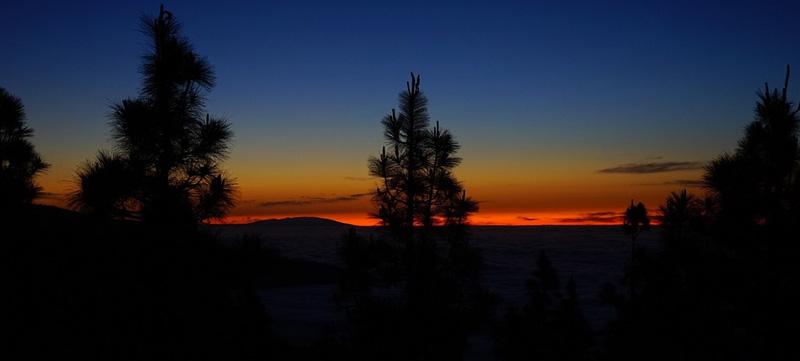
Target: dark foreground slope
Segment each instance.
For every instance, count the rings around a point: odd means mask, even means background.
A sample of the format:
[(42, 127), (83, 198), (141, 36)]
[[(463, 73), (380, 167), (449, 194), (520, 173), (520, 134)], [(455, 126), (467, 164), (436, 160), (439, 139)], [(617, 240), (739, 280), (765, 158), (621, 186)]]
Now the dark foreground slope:
[[(178, 234), (168, 229), (155, 229), (144, 227), (136, 222), (101, 221), (73, 212), (49, 206), (32, 206), (2, 218), (2, 281), (4, 297), (0, 306), (1, 329), (6, 337), (0, 356), (4, 359), (240, 359), (303, 355), (271, 335), (267, 317), (254, 292), (270, 283), (318, 282), (301, 276), (266, 278), (262, 275), (294, 274), (289, 268), (307, 268), (303, 264), (277, 262), (269, 252), (256, 248), (220, 246), (206, 233)], [(327, 268), (314, 273), (336, 278), (335, 274)]]

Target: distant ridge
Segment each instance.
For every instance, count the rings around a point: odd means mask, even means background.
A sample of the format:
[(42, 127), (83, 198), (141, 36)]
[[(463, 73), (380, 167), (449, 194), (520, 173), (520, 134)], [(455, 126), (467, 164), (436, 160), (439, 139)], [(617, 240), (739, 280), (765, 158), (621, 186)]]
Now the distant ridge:
[(73, 222), (87, 218), (85, 214), (68, 209), (51, 205), (35, 204), (24, 205), (22, 209), (19, 210), (19, 214), (39, 220)]
[(283, 226), (300, 227), (343, 226), (352, 226), (348, 224), (329, 219), (316, 217), (288, 217), (290, 218), (275, 219), (271, 219), (253, 222), (246, 224), (252, 226)]

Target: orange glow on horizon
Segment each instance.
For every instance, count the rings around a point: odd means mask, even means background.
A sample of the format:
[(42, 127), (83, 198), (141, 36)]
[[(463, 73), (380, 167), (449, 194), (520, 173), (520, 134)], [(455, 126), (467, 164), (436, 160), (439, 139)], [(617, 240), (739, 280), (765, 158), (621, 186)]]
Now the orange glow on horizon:
[(245, 224), (267, 220), (303, 217), (314, 217), (328, 219), (347, 224), (358, 226), (374, 226), (378, 225), (377, 220), (368, 217), (366, 213), (340, 213), (336, 214), (283, 214), (277, 215), (273, 214), (267, 215), (249, 215), (229, 216), (219, 220), (213, 220), (211, 224)]
[[(470, 217), (469, 223), (474, 226), (532, 226), (555, 225), (621, 225), (624, 208), (616, 211), (599, 210), (593, 210), (545, 212), (520, 212), (508, 213), (480, 212)], [(231, 215), (222, 219), (212, 220), (210, 224), (246, 224), (264, 220), (300, 217), (318, 217), (356, 226), (379, 226), (378, 220), (369, 217), (366, 212), (334, 213), (319, 213), (309, 212), (307, 213), (269, 214), (257, 215)], [(63, 202), (56, 199), (39, 199), (36, 203), (69, 209)], [(651, 223), (655, 225), (659, 224), (658, 209), (648, 212), (651, 218)]]
[[(495, 213), (483, 214), (479, 213), (470, 218), (469, 223), (474, 226), (531, 226), (554, 225), (621, 225), (622, 221), (622, 212), (589, 210), (587, 211), (553, 212), (536, 212), (524, 217), (520, 216), (516, 213)], [(379, 225), (377, 220), (368, 217), (366, 213), (338, 213), (336, 214), (311, 214), (251, 215), (231, 216), (212, 222), (214, 224), (245, 224), (264, 220), (300, 217), (315, 217), (329, 219), (356, 226), (374, 226)], [(653, 218), (653, 224), (658, 223)]]
[[(605, 206), (612, 201), (606, 200), (607, 194), (597, 200), (591, 200), (583, 203), (583, 207), (577, 206), (578, 200), (564, 204), (552, 204), (548, 200), (530, 207), (523, 204), (510, 204), (509, 200), (493, 201), (481, 205), (481, 211), (470, 217), (469, 223), (475, 226), (531, 226), (554, 225), (622, 225), (622, 215), (628, 202), (616, 202), (612, 205)], [(226, 217), (220, 220), (211, 220), (211, 224), (245, 224), (265, 220), (298, 217), (316, 217), (334, 220), (339, 222), (356, 226), (374, 226), (379, 225), (378, 221), (368, 216), (366, 210), (372, 207), (369, 200), (365, 195), (354, 199), (336, 203), (328, 201), (314, 204), (301, 197), (286, 197), (277, 199), (299, 200), (299, 205), (272, 206), (265, 210), (264, 206), (257, 201), (243, 202)], [(49, 193), (44, 197), (37, 199), (35, 203), (70, 209), (66, 200), (66, 190), (65, 191)], [(647, 206), (652, 224), (658, 224), (658, 199), (664, 199), (659, 195), (652, 195), (643, 200)], [(341, 197), (338, 195), (330, 195), (327, 199)], [(625, 196), (617, 196), (613, 198), (621, 198)], [(343, 192), (342, 194), (356, 194)]]

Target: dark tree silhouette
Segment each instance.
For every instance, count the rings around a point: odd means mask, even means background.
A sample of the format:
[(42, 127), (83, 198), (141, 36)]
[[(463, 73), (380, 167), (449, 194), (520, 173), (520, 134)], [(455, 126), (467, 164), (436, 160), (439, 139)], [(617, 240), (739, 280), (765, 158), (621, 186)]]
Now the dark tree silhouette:
[(510, 309), (496, 328), (494, 336), (494, 351), (496, 356), (502, 360), (584, 360), (589, 358), (589, 351), (593, 343), (594, 335), (579, 307), (575, 282), (571, 276), (562, 292), (558, 275), (544, 251), (540, 251), (536, 268), (533, 273), (533, 278), (526, 281), (527, 290), (530, 297), (529, 302), (519, 311), (515, 309)]
[(681, 239), (685, 230), (699, 222), (701, 217), (703, 204), (694, 195), (689, 193), (684, 189), (679, 193), (675, 192), (671, 192), (664, 205), (659, 206), (661, 217), (661, 225), (667, 230), (669, 239)]
[[(380, 182), (373, 196), (376, 210), (370, 214), (381, 222), (387, 236), (367, 242), (354, 232), (347, 234), (343, 245), (342, 256), (347, 266), (342, 288), (351, 304), (349, 316), (353, 330), (352, 342), (356, 359), (460, 359), (466, 346), (466, 337), (485, 313), (489, 298), (478, 282), (480, 256), (468, 243), (467, 217), (478, 210), (477, 202), (469, 198), (452, 172), (462, 159), (455, 156), (459, 146), (452, 134), (436, 125), (430, 128), (426, 98), (420, 90), (420, 77), (413, 74), (407, 89), (399, 94), (399, 111), (394, 110), (382, 120), (386, 145), (379, 156), (369, 158), (369, 172)], [(398, 284), (403, 292), (397, 296)]]
[(80, 190), (72, 194), (70, 201), (73, 206), (86, 213), (119, 218), (126, 218), (133, 217), (132, 210), (136, 206), (128, 204), (135, 193), (137, 186), (136, 181), (137, 175), (131, 168), (127, 158), (118, 153), (99, 151), (94, 161), (87, 161), (81, 165), (77, 173)]
[[(394, 110), (382, 120), (384, 135), (389, 151), (385, 146), (379, 157), (369, 157), (369, 173), (381, 181), (372, 198), (378, 209), (371, 214), (404, 241), (407, 253), (412, 255), (416, 246), (427, 241), (433, 226), (462, 226), (469, 215), (478, 211), (478, 203), (466, 196), (461, 184), (457, 181), (452, 171), (462, 160), (454, 155), (460, 147), (451, 133), (440, 128), (438, 122), (432, 129), (428, 129), (430, 121), (427, 109), (427, 99), (419, 88), (421, 77), (412, 75), (406, 91), (399, 94), (399, 114)], [(415, 235), (417, 229), (421, 230)]]
[[(138, 218), (158, 224), (193, 224), (210, 218), (221, 217), (234, 205), (235, 188), (233, 182), (220, 168), (220, 162), (226, 158), (232, 134), (229, 124), (223, 119), (210, 116), (204, 113), (205, 96), (213, 88), (215, 80), (211, 66), (205, 58), (196, 54), (188, 40), (180, 35), (181, 25), (162, 6), (157, 18), (142, 17), (142, 31), (149, 39), (149, 48), (142, 58), (142, 86), (138, 97), (126, 99), (112, 106), (111, 119), (112, 135), (116, 148), (114, 153), (101, 152), (94, 161), (90, 161), (77, 170), (78, 190), (73, 193), (71, 200), (74, 208), (107, 216)], [(120, 183), (110, 183), (106, 180), (118, 180)]]
[(765, 82), (765, 90), (757, 92), (758, 100), (755, 107), (755, 120), (748, 125), (735, 153), (725, 153), (718, 157), (707, 166), (704, 178), (706, 185), (717, 197), (720, 203), (720, 216), (725, 228), (731, 231), (728, 235), (751, 236), (755, 227), (765, 224), (773, 229), (781, 228), (800, 222), (800, 208), (798, 184), (800, 180), (800, 149), (798, 149), (799, 106), (795, 106), (787, 97), (790, 69), (787, 65), (784, 87), (780, 92), (776, 89), (770, 90), (769, 85)]
[(632, 258), (635, 251), (635, 245), (636, 239), (642, 231), (649, 230), (650, 226), (650, 220), (645, 205), (640, 202), (635, 206), (633, 200), (631, 201), (630, 207), (626, 209), (623, 221), (623, 229), (625, 234), (629, 235), (632, 241)]
[[(800, 257), (800, 246), (797, 241), (799, 219), (798, 182), (800, 174), (798, 142), (798, 108), (787, 98), (789, 71), (788, 66), (783, 90), (768, 88), (757, 94), (754, 120), (746, 128), (736, 150), (719, 156), (707, 166), (704, 178), (709, 195), (700, 201), (685, 192), (671, 194), (661, 208), (665, 227), (664, 248), (654, 256), (639, 252), (629, 274), (637, 276), (641, 285), (635, 298), (625, 299), (607, 286), (606, 293), (618, 309), (618, 316), (606, 330), (605, 344), (609, 359), (620, 360), (658, 359), (664, 360), (716, 358), (734, 360), (798, 359), (800, 351), (794, 344), (794, 338), (800, 331), (800, 313), (796, 306), (800, 301), (800, 269), (796, 260)], [(705, 247), (697, 247), (699, 239), (705, 242)]]
[(800, 107), (787, 98), (790, 70), (788, 64), (783, 89), (771, 89), (766, 82), (763, 91), (757, 92), (758, 99), (755, 108), (755, 118), (746, 128), (735, 152), (722, 154), (707, 166), (704, 178), (707, 187), (718, 201), (719, 209), (716, 219), (717, 229), (717, 240), (746, 270), (742, 272), (751, 285), (744, 293), (742, 306), (752, 318), (747, 328), (749, 337), (759, 342), (758, 354), (765, 359), (786, 359), (797, 358), (798, 350), (792, 347), (791, 335), (800, 332), (800, 315), (795, 306), (800, 300), (800, 269), (797, 265), (797, 259), (800, 255), (800, 244), (796, 241), (800, 222), (800, 149), (798, 143), (799, 117)]
[(42, 188), (34, 182), (34, 177), (49, 167), (49, 166), (35, 150), (29, 138), (33, 136), (33, 130), (26, 125), (26, 117), (22, 101), (0, 87), (0, 206), (1, 210), (6, 211), (30, 202), (41, 195)]
[(420, 89), (420, 78), (412, 73), (406, 91), (399, 93), (399, 112), (393, 111), (382, 120), (384, 135), (388, 148), (384, 147), (380, 156), (369, 158), (369, 173), (379, 179), (379, 184), (373, 196), (377, 210), (370, 215), (380, 220), (382, 225), (403, 243), (405, 261), (409, 279), (408, 292), (408, 303), (413, 307), (421, 300), (429, 299), (431, 272), (438, 272), (430, 268), (435, 246), (434, 231), (439, 230), (438, 236), (451, 244), (451, 252), (462, 254), (468, 250), (464, 232), (468, 216), (478, 210), (478, 203), (470, 198), (452, 173), (462, 160), (455, 155), (460, 146), (449, 131), (441, 129), (438, 123), (432, 128), (428, 128), (430, 122), (427, 110), (427, 99)]
[[(637, 205), (631, 200), (630, 208), (626, 209), (623, 221), (623, 231), (630, 237), (632, 242), (631, 249), (631, 269), (633, 273), (636, 248), (636, 240), (640, 233), (645, 230), (649, 230), (650, 226), (650, 220), (645, 205), (640, 202)], [(630, 283), (630, 297), (633, 297), (634, 287), (634, 282), (635, 284), (632, 273)]]

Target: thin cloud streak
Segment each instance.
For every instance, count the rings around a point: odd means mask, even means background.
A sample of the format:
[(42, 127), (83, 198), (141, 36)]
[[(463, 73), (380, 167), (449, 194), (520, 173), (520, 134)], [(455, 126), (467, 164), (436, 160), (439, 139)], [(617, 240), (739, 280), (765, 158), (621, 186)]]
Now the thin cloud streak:
[(59, 200), (66, 199), (68, 195), (64, 193), (45, 192), (41, 192), (38, 197), (38, 198), (42, 199), (46, 199)]
[(611, 168), (602, 169), (597, 172), (602, 173), (611, 173), (634, 174), (645, 174), (669, 172), (676, 171), (687, 170), (702, 169), (705, 163), (701, 162), (651, 162), (649, 163), (630, 163)]
[(517, 219), (525, 221), (535, 221), (540, 220), (537, 218), (522, 216), (518, 216)]
[(636, 186), (657, 186), (672, 185), (676, 185), (684, 187), (693, 187), (700, 188), (705, 187), (705, 182), (702, 180), (682, 180), (674, 180), (662, 182), (638, 183), (630, 184)]
[(705, 186), (705, 182), (702, 180), (676, 180), (674, 181), (666, 183), (668, 184), (672, 184), (690, 187), (701, 187)]
[(355, 201), (363, 197), (370, 195), (370, 193), (360, 193), (358, 194), (353, 194), (346, 196), (335, 197), (331, 198), (321, 197), (308, 197), (304, 196), (294, 200), (288, 200), (264, 202), (258, 204), (262, 207), (289, 206), (316, 204), (325, 204), (345, 202)]
[(625, 213), (619, 212), (594, 212), (592, 213), (588, 213), (582, 214), (576, 218), (563, 218), (558, 220), (559, 223), (618, 223), (622, 222)]

